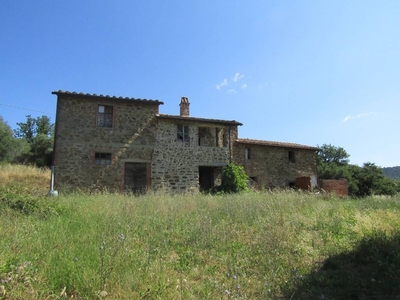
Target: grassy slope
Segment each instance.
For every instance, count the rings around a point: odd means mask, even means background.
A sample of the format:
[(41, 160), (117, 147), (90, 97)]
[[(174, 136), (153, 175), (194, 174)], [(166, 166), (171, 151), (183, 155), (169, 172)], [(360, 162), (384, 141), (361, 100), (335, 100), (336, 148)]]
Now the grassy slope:
[[(399, 294), (400, 266), (400, 198), (368, 198), (364, 200), (341, 200), (333, 197), (293, 192), (265, 192), (213, 197), (201, 195), (174, 195), (152, 194), (140, 197), (125, 195), (90, 195), (72, 194), (50, 199), (36, 194), (46, 195), (49, 173), (20, 167), (5, 179), (0, 177), (0, 237), (0, 299), (56, 299), (65, 297), (79, 299), (190, 299), (321, 299), (322, 295), (327, 299), (369, 299), (376, 296), (388, 296), (393, 299)], [(26, 179), (21, 173), (29, 174)]]

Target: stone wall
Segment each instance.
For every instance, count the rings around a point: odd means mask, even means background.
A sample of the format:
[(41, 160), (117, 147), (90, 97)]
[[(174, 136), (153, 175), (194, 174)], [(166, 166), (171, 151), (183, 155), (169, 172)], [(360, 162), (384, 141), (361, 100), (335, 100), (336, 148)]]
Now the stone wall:
[[(222, 167), (233, 161), (245, 168), (246, 173), (256, 181), (259, 186), (272, 187), (284, 187), (295, 184), (296, 178), (303, 177), (309, 178), (312, 185), (316, 184), (316, 171), (315, 150), (297, 149), (235, 142), (238, 138), (238, 123), (234, 121), (215, 120), (176, 116), (158, 115), (158, 107), (161, 102), (77, 94), (58, 92), (54, 159), (56, 188), (62, 190), (84, 188), (93, 188), (115, 190), (123, 190), (125, 186), (125, 164), (129, 162), (126, 175), (127, 180), (142, 175), (135, 171), (131, 174), (129, 170), (142, 170), (148, 187), (176, 191), (199, 190), (200, 180), (204, 185), (220, 184)], [(113, 124), (109, 127), (99, 127), (98, 106), (112, 106), (112, 117), (106, 119), (106, 125)], [(96, 153), (111, 154), (111, 160), (96, 157)], [(179, 132), (178, 125), (185, 130), (189, 129), (188, 134)], [(249, 149), (249, 160), (245, 156), (245, 148)], [(106, 164), (97, 164), (99, 160), (105, 160)]]
[[(155, 143), (157, 126), (155, 116), (158, 112), (158, 103), (115, 99), (106, 99), (102, 97), (86, 97), (78, 95), (58, 95), (56, 127), (55, 152), (54, 162), (55, 168), (55, 184), (58, 189), (79, 188), (124, 189), (124, 162), (138, 162), (151, 163)], [(97, 114), (99, 105), (113, 106), (113, 123), (111, 128), (97, 126)], [(102, 153), (111, 153), (111, 165), (95, 165), (95, 152)]]
[[(248, 176), (255, 180), (259, 186), (266, 187), (282, 187), (295, 186), (296, 177), (307, 177), (311, 178), (311, 182), (316, 182), (317, 174), (315, 150), (297, 149), (250, 144), (235, 142), (234, 147), (233, 156), (236, 163), (243, 166)], [(289, 151), (294, 151), (295, 162), (290, 162), (289, 157)], [(246, 159), (245, 155), (246, 151), (245, 148), (248, 148), (250, 158)]]
[[(186, 120), (177, 120), (165, 119), (159, 118), (158, 123), (156, 142), (153, 156), (152, 167), (152, 186), (156, 189), (165, 189), (177, 191), (191, 190), (198, 190), (199, 186), (199, 166), (220, 167), (229, 164), (231, 151), (229, 145), (229, 126), (197, 122), (190, 119)], [(189, 140), (185, 142), (177, 140), (177, 124), (189, 126)], [(217, 143), (217, 136), (228, 136), (225, 143)], [(236, 136), (237, 130), (231, 130), (232, 137), (231, 142)], [(218, 174), (214, 174), (215, 180), (220, 182), (220, 178)], [(201, 142), (199, 147), (199, 137), (204, 139), (204, 143)]]

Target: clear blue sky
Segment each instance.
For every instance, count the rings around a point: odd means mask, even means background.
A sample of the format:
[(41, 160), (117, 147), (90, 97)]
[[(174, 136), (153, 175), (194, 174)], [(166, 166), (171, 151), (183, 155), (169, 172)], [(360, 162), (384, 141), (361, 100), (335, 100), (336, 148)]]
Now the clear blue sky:
[(0, 2), (0, 114), (13, 129), (28, 113), (34, 117), (46, 114), (54, 121), (56, 97), (50, 93), (55, 90), (72, 91), (161, 100), (165, 103), (160, 109), (161, 113), (178, 114), (181, 95), (189, 97), (191, 116), (241, 121), (244, 125), (239, 130), (239, 137), (306, 144), (311, 146), (331, 144), (345, 148), (350, 155), (350, 162), (359, 165), (369, 161), (383, 167), (400, 166), (399, 116), (400, 112), (400, 1), (305, 1), (235, 0), (217, 1), (83, 0), (15, 0)]

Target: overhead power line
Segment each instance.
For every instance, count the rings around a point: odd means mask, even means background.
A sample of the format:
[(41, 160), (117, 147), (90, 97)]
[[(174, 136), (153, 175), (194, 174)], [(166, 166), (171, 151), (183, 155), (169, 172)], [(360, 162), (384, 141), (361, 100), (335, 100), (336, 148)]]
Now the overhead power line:
[(1, 106), (5, 106), (17, 109), (25, 110), (30, 111), (38, 112), (48, 114), (55, 115), (55, 113), (46, 112), (38, 110), (26, 108), (15, 106), (10, 105), (6, 104), (0, 103)]

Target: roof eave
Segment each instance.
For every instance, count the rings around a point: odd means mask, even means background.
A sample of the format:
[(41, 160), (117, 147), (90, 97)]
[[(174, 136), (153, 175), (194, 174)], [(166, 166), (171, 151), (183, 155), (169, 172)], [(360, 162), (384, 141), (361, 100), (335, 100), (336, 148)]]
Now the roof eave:
[(270, 147), (286, 148), (302, 150), (316, 151), (320, 151), (320, 148), (304, 145), (299, 144), (295, 144), (280, 142), (269, 141), (257, 140), (252, 140), (238, 139), (234, 141), (237, 143), (252, 145)]
[(134, 98), (118, 96), (113, 96), (100, 94), (100, 95), (95, 94), (71, 92), (59, 90), (60, 91), (54, 91), (51, 93), (58, 96), (61, 95), (77, 97), (94, 98), (100, 99), (99, 98), (103, 99), (112, 100), (127, 101), (144, 103), (149, 104), (154, 104), (161, 105), (165, 104), (162, 101), (149, 99), (142, 99), (138, 98), (138, 99)]
[(186, 121), (193, 121), (207, 123), (222, 124), (234, 126), (242, 126), (243, 124), (234, 120), (229, 120), (209, 119), (205, 118), (189, 117), (185, 117), (172, 115), (158, 114), (156, 116), (157, 118), (173, 120)]

